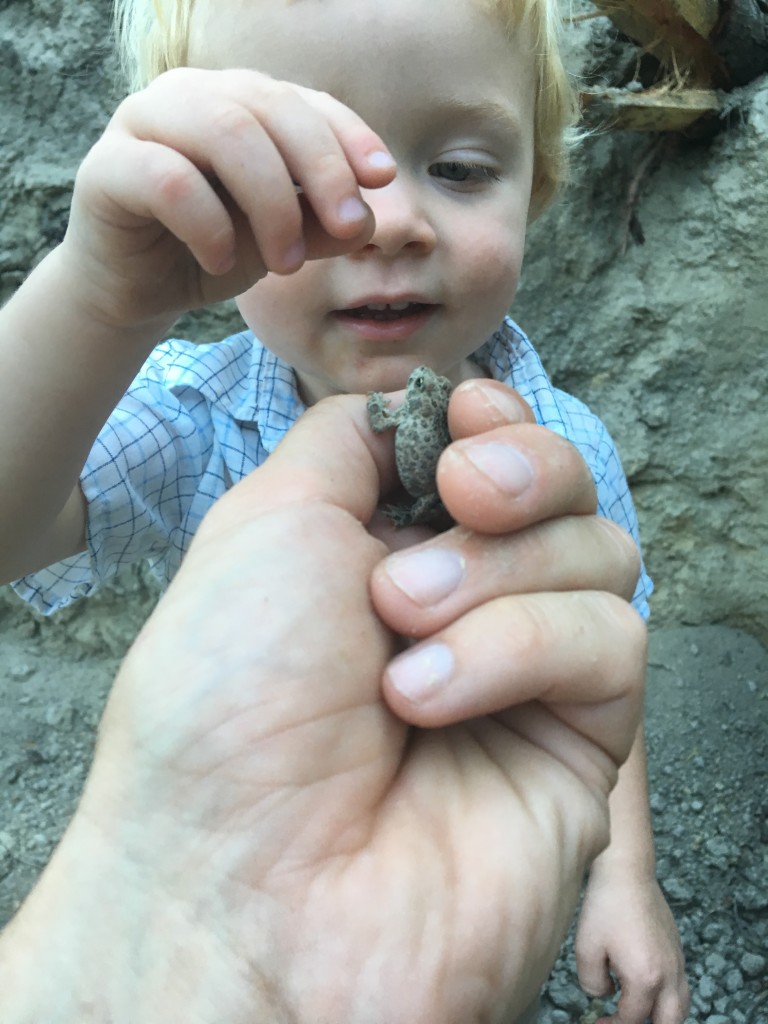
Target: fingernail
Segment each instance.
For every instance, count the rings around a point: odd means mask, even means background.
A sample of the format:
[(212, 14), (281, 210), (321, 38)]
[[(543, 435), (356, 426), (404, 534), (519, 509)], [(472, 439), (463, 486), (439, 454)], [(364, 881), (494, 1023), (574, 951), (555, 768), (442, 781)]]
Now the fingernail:
[(385, 151), (373, 151), (366, 156), (367, 162), (373, 167), (379, 169), (388, 169), (396, 166), (395, 161), (389, 153)]
[(338, 211), (339, 218), (345, 222), (352, 222), (364, 219), (367, 215), (367, 208), (363, 202), (358, 198), (353, 196), (345, 199), (339, 204)]
[(288, 268), (297, 268), (303, 264), (306, 256), (306, 250), (303, 240), (300, 240), (289, 247), (285, 254), (285, 266)]
[(399, 553), (389, 557), (383, 565), (393, 584), (417, 604), (423, 607), (433, 606), (448, 596), (458, 587), (464, 577), (465, 561), (456, 551), (438, 548)]
[(398, 692), (412, 702), (421, 703), (433, 696), (448, 682), (454, 671), (454, 659), (450, 648), (443, 644), (435, 643), (414, 648), (398, 656), (391, 662), (387, 671), (391, 683)]
[(494, 422), (499, 425), (505, 425), (511, 423), (520, 423), (524, 421), (524, 417), (518, 401), (510, 394), (497, 388), (485, 386), (485, 382), (480, 380), (471, 380), (462, 385), (466, 389), (471, 389), (478, 392), (487, 410), (493, 414)]
[(497, 442), (471, 444), (464, 447), (463, 452), (469, 460), (501, 490), (513, 496), (519, 496), (531, 483), (533, 476), (532, 468), (525, 456), (513, 447)]

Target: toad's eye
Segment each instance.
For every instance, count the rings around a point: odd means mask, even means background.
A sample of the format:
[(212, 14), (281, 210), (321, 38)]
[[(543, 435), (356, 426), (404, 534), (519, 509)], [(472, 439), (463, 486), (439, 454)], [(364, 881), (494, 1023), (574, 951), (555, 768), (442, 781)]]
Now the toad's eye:
[(465, 184), (477, 184), (487, 181), (500, 181), (500, 176), (493, 168), (486, 165), (469, 162), (455, 161), (439, 161), (429, 166), (429, 174), (434, 177), (438, 177), (451, 182)]

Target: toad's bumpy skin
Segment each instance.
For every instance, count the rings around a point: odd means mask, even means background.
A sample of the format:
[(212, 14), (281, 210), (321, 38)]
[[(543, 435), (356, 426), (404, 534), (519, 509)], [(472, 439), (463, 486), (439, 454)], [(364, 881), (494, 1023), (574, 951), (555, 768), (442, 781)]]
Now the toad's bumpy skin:
[(435, 480), (437, 462), (442, 451), (451, 441), (447, 420), (447, 411), (452, 385), (448, 379), (438, 375), (428, 367), (420, 366), (413, 371), (408, 380), (405, 400), (402, 406), (393, 412), (388, 408), (389, 402), (380, 391), (369, 393), (367, 409), (371, 426), (376, 433), (396, 428), (395, 449), (396, 463), (400, 479), (405, 489), (415, 500), (411, 504), (400, 506), (387, 506), (382, 510), (397, 527), (433, 521), (445, 513), (437, 492)]

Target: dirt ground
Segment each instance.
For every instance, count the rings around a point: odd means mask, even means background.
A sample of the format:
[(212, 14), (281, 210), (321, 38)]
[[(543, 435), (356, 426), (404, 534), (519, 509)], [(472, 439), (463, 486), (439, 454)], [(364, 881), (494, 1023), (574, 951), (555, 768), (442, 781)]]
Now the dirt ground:
[[(705, 1024), (768, 1024), (768, 651), (748, 634), (720, 626), (656, 630), (652, 635), (647, 705), (649, 767), (660, 880), (677, 917), (685, 947), (693, 996), (690, 1021)], [(100, 711), (121, 657), (114, 648), (97, 657), (69, 644), (59, 628), (44, 635), (27, 625), (4, 628), (0, 659), (0, 890), (0, 925), (11, 915), (40, 873), (76, 804), (89, 763)], [(569, 938), (551, 978), (544, 1003), (542, 1024), (591, 1023), (602, 1008), (602, 1001), (586, 999), (576, 981), (572, 942)]]

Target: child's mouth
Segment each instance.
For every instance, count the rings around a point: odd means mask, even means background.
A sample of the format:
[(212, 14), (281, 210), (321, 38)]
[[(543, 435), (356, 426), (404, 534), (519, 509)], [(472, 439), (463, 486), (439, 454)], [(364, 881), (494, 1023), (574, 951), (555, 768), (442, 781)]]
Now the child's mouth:
[(371, 303), (354, 308), (339, 310), (338, 315), (356, 320), (381, 321), (395, 321), (418, 315), (431, 308), (428, 304), (412, 302), (399, 302), (390, 304), (380, 303)]

